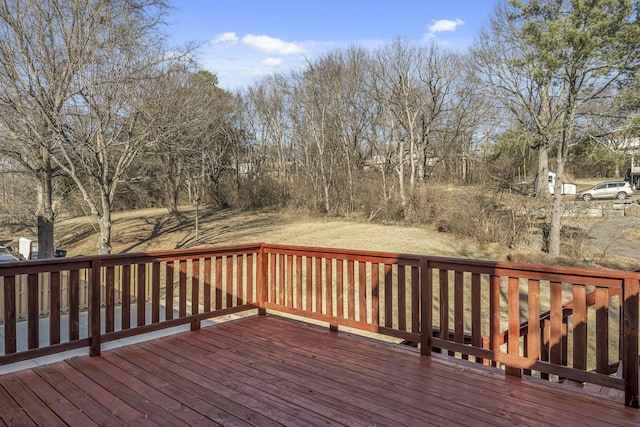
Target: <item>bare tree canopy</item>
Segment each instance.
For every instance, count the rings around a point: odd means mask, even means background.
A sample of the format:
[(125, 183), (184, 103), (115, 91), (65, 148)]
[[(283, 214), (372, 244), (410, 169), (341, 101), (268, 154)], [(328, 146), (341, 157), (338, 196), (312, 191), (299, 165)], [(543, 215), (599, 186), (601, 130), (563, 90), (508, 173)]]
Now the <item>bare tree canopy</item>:
[(640, 29), (637, 24), (637, 4), (629, 0), (602, 0), (589, 2), (545, 0), (527, 1), (511, 0), (505, 5), (499, 5), (489, 27), (481, 33), (478, 43), (472, 53), (482, 77), (507, 110), (517, 117), (522, 127), (532, 132), (539, 155), (539, 171), (546, 183), (547, 155), (552, 148), (556, 151), (556, 179), (549, 239), (549, 252), (557, 257), (560, 253), (562, 178), (570, 146), (574, 141), (575, 130), (581, 115), (581, 107), (600, 97), (616, 83), (622, 83), (632, 75), (640, 64)]
[(51, 187), (52, 165), (60, 168), (74, 180), (101, 229), (99, 253), (109, 253), (111, 206), (116, 189), (126, 170), (140, 150), (140, 136), (132, 132), (144, 94), (143, 86), (162, 59), (162, 39), (158, 30), (167, 5), (161, 0), (18, 0), (1, 2), (0, 7), (0, 31), (3, 41), (0, 47), (0, 117), (3, 135), (10, 144), (3, 150), (39, 178), (40, 215), (48, 230), (47, 235), (39, 233), (41, 244), (48, 252), (52, 252), (53, 214), (51, 208)]

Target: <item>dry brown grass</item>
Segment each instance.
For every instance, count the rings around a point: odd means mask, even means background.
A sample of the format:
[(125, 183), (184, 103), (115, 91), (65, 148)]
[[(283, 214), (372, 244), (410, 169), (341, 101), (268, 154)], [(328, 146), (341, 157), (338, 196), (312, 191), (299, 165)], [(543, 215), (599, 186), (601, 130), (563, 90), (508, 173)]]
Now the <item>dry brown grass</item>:
[[(470, 240), (458, 238), (450, 234), (440, 233), (433, 228), (375, 224), (355, 218), (338, 218), (306, 216), (268, 212), (239, 212), (227, 210), (215, 212), (199, 209), (199, 237), (195, 237), (195, 208), (183, 207), (178, 215), (169, 215), (165, 209), (148, 209), (115, 213), (113, 219), (113, 253), (130, 252), (261, 242), (395, 252), (496, 260), (506, 260), (505, 249), (499, 245), (479, 245)], [(98, 232), (88, 217), (62, 219), (56, 225), (56, 247), (67, 249), (67, 256), (96, 254)]]

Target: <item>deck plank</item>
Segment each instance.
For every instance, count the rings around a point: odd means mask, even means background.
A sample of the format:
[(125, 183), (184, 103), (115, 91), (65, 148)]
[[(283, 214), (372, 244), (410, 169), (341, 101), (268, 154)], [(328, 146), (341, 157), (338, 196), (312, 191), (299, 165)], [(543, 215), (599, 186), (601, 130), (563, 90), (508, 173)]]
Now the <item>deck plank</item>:
[(595, 425), (640, 426), (640, 411), (609, 399), (594, 397), (570, 388), (531, 379), (509, 377), (494, 368), (451, 359), (444, 355), (421, 357), (415, 348), (386, 343), (274, 316), (255, 316), (106, 351), (99, 357), (84, 356), (0, 376), (0, 425), (140, 425), (177, 426), (184, 425), (267, 426), (286, 425), (307, 426), (330, 425), (359, 426), (460, 425), (549, 426), (559, 424), (581, 427)]

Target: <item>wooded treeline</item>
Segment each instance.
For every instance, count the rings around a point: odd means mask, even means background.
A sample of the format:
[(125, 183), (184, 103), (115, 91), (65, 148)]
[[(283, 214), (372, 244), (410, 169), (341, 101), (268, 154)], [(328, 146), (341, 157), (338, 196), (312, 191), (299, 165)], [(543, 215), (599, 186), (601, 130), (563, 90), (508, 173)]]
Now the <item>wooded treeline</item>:
[[(5, 226), (32, 227), (52, 228), (57, 209), (66, 214), (91, 214), (100, 228), (99, 253), (109, 253), (113, 210), (163, 206), (173, 212), (196, 197), (210, 208), (254, 209), (266, 206), (336, 215), (362, 213), (371, 220), (442, 221), (441, 209), (464, 207), (468, 223), (491, 203), (490, 192), (532, 179), (541, 170), (540, 153), (554, 160), (543, 164), (579, 175), (611, 176), (624, 171), (631, 159), (626, 139), (637, 136), (638, 3), (634, 1), (529, 1), (498, 5), (490, 22), (467, 52), (453, 52), (440, 45), (396, 38), (373, 50), (357, 46), (335, 50), (309, 61), (304, 69), (266, 77), (234, 94), (220, 89), (217, 77), (190, 60), (190, 47), (170, 48), (163, 44), (160, 27), (167, 5), (161, 0), (42, 0), (4, 2), (0, 7), (0, 31), (5, 41), (0, 49), (0, 110), (2, 209)], [(479, 185), (489, 190), (470, 206), (464, 192), (449, 191), (450, 187)], [(546, 40), (544, 34), (562, 34), (564, 45), (538, 46), (530, 40)], [(551, 63), (553, 49), (564, 63)], [(501, 234), (487, 229), (483, 239)]]

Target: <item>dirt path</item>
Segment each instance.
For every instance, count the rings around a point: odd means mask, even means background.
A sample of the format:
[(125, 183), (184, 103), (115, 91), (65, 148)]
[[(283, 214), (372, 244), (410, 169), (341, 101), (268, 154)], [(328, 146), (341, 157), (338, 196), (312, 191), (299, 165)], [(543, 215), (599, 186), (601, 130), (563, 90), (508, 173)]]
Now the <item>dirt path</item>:
[(622, 233), (628, 229), (640, 226), (640, 218), (625, 217), (625, 218), (605, 220), (596, 224), (589, 232), (589, 244), (596, 249), (602, 251), (606, 254), (611, 254), (636, 259), (640, 259), (640, 243), (621, 238)]

